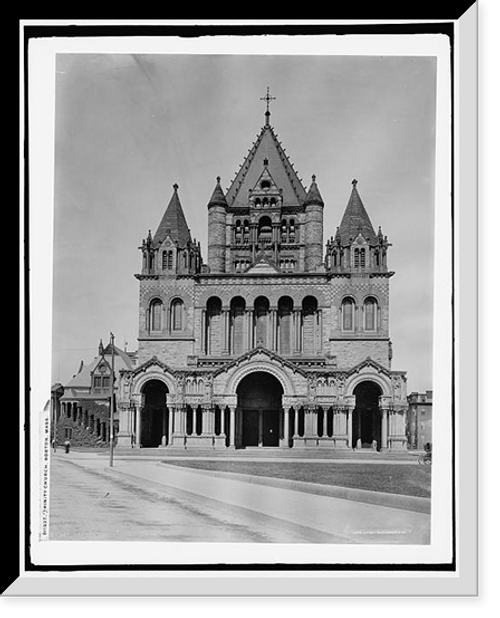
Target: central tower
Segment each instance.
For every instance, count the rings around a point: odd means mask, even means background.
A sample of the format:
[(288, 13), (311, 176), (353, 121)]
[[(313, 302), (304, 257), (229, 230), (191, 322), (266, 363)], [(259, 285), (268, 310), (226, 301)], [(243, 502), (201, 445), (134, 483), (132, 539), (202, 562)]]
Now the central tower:
[(208, 204), (208, 266), (211, 273), (244, 273), (259, 262), (265, 262), (277, 272), (291, 273), (308, 272), (323, 272), (323, 202), (314, 177), (309, 192), (305, 189), (270, 123), (269, 103), (273, 100), (268, 89), (266, 97), (261, 98), (266, 101), (265, 123), (226, 193), (222, 189), (219, 177), (212, 196)]

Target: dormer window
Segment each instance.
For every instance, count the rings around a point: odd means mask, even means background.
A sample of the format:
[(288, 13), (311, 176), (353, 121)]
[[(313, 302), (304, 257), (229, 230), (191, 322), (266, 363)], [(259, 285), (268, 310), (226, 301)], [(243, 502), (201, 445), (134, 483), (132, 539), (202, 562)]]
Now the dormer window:
[(261, 189), (268, 189), (271, 187), (271, 183), (269, 180), (265, 179), (261, 181), (260, 186)]

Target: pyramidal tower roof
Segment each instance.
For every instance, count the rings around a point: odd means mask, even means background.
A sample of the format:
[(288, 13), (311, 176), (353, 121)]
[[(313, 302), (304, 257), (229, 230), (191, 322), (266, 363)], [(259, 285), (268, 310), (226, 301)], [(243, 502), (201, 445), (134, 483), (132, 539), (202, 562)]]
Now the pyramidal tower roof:
[(191, 240), (191, 235), (178, 195), (178, 184), (173, 184), (174, 191), (166, 210), (155, 234), (153, 240), (154, 245), (157, 246), (163, 242), (165, 238), (169, 235), (173, 241), (177, 241), (180, 246), (186, 246)]
[(352, 191), (339, 228), (338, 233), (341, 239), (342, 245), (348, 245), (361, 233), (365, 240), (369, 241), (374, 241), (376, 236), (371, 221), (359, 195), (357, 188), (357, 180), (352, 180)]
[(268, 93), (263, 99), (267, 104), (267, 109), (265, 115), (265, 123), (244, 160), (226, 194), (226, 199), (229, 206), (246, 206), (248, 202), (248, 191), (254, 189), (262, 172), (264, 161), (269, 172), (278, 187), (283, 190), (283, 204), (288, 205), (299, 205), (303, 203), (306, 197), (306, 191), (303, 185), (271, 125), (270, 120), (269, 102), (275, 98), (269, 96), (269, 88)]

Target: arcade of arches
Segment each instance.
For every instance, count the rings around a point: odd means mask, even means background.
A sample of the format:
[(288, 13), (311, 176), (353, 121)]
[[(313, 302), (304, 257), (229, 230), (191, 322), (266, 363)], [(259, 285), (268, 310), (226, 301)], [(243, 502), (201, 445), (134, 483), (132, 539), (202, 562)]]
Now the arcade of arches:
[(322, 351), (322, 341), (321, 337), (323, 316), (317, 300), (314, 296), (307, 296), (297, 305), (290, 296), (282, 296), (275, 307), (271, 306), (269, 299), (265, 296), (258, 296), (250, 305), (240, 295), (232, 299), (228, 308), (223, 307), (220, 297), (210, 297), (202, 314), (202, 322), (203, 330), (202, 337), (204, 354), (217, 355), (221, 353), (238, 355), (259, 346), (284, 355), (297, 354), (315, 354)]
[(369, 380), (362, 381), (354, 389), (349, 405), (312, 405), (306, 401), (288, 405), (281, 382), (273, 375), (265, 371), (254, 371), (240, 380), (236, 389), (236, 405), (168, 404), (168, 388), (162, 381), (153, 379), (146, 382), (141, 391), (141, 405), (134, 413), (132, 420), (132, 442), (142, 447), (157, 447), (162, 446), (224, 448), (249, 448), (319, 446), (338, 448), (366, 448), (378, 450), (394, 446), (394, 441), (401, 432), (402, 424), (401, 415), (386, 407), (381, 407), (382, 391), (379, 385)]

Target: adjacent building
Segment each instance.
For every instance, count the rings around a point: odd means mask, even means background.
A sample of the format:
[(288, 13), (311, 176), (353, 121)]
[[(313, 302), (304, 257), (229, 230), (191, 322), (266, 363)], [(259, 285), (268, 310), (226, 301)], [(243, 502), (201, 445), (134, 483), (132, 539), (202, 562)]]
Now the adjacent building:
[(408, 448), (413, 449), (423, 450), (426, 444), (432, 444), (432, 411), (433, 391), (426, 391), (425, 393), (413, 392), (408, 395), (407, 430), (408, 444)]

